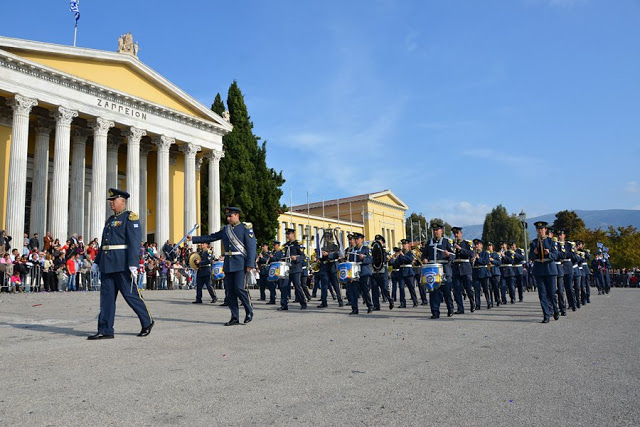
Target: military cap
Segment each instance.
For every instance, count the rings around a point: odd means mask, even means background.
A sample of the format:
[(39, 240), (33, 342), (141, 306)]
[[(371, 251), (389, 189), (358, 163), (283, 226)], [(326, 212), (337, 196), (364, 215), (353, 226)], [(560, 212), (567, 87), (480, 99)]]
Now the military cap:
[(226, 215), (235, 214), (239, 214), (241, 213), (241, 209), (237, 207), (226, 207), (225, 212)]
[(556, 233), (559, 235), (566, 235), (566, 231), (563, 229), (558, 229), (560, 230), (556, 230)]
[(279, 245), (281, 242), (277, 240), (274, 240), (273, 243), (274, 245), (277, 244)]
[(484, 246), (484, 244), (483, 240), (476, 238), (477, 239), (473, 239), (473, 241), (474, 245), (478, 243), (482, 243)]
[(548, 226), (547, 229), (547, 231), (551, 233), (555, 233), (555, 229), (552, 226)]
[(351, 233), (348, 233), (347, 236), (348, 239), (353, 239), (354, 237), (355, 236)]
[(432, 223), (431, 221), (431, 228), (435, 230), (444, 228), (444, 226), (441, 222), (437, 221), (433, 221)]
[(401, 239), (400, 243), (403, 244), (409, 244), (410, 242), (409, 240), (405, 239)]
[(270, 244), (268, 242), (264, 242), (260, 245), (263, 246), (267, 246)]
[(358, 232), (354, 232), (356, 233), (353, 233), (353, 237), (356, 239), (363, 238), (365, 237), (364, 234)]
[(504, 245), (506, 242), (502, 241), (499, 241), (498, 244), (500, 246)]
[(378, 234), (376, 235), (374, 240), (379, 240), (383, 242), (384, 243), (386, 243), (386, 241), (384, 237), (382, 235)]
[(114, 200), (117, 198), (122, 198), (127, 199), (131, 196), (128, 192), (114, 188), (110, 188), (108, 191), (108, 195), (107, 200)]
[(398, 252), (402, 250), (398, 247), (393, 247), (393, 251), (396, 252)]
[(489, 241), (485, 243), (487, 244), (485, 245), (490, 246), (494, 246), (493, 242)]
[(462, 231), (462, 229), (464, 228), (460, 227), (454, 226), (456, 227), (452, 227), (451, 230), (454, 233), (458, 233), (456, 232)]
[(286, 234), (293, 233), (295, 233), (295, 229), (291, 228), (287, 228), (285, 231)]
[(547, 228), (548, 224), (547, 222), (543, 221), (536, 221), (534, 224), (534, 226), (537, 228), (535, 229)]
[(585, 243), (581, 240), (576, 240), (576, 244), (582, 244)]
[(514, 245), (517, 243), (513, 240), (511, 240), (507, 243), (510, 245)]

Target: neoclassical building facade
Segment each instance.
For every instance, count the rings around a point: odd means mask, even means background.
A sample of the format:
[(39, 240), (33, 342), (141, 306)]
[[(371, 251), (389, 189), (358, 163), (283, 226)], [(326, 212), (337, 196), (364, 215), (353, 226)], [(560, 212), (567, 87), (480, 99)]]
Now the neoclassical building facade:
[[(143, 237), (161, 244), (168, 240), (176, 242), (200, 220), (200, 166), (208, 167), (209, 212), (220, 212), (219, 160), (223, 157), (222, 137), (233, 129), (227, 121), (184, 92), (138, 59), (136, 50), (123, 48), (121, 43), (118, 52), (112, 52), (0, 37), (0, 221), (0, 227), (13, 237), (14, 247), (22, 247), (22, 232), (38, 233), (41, 238), (47, 230), (62, 241), (73, 233), (83, 235), (85, 242), (100, 236), (105, 221), (111, 213), (106, 202), (107, 188), (114, 187), (126, 189), (131, 195), (127, 208), (140, 214)], [(219, 229), (220, 215), (209, 215), (210, 229)]]

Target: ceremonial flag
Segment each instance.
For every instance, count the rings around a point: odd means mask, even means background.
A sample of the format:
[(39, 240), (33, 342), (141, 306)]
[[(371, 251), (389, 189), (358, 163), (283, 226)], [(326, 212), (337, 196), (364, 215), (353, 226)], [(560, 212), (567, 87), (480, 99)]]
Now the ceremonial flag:
[(79, 0), (70, 0), (70, 11), (75, 13), (75, 18), (76, 24), (80, 17), (79, 6)]

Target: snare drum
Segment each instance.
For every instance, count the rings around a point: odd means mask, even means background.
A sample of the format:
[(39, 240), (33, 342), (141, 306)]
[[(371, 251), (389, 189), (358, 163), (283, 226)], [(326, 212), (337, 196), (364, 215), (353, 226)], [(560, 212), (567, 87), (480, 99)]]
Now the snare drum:
[(269, 265), (268, 281), (275, 281), (287, 278), (289, 274), (289, 265), (284, 262), (274, 262)]
[(213, 269), (212, 267), (213, 275), (215, 280), (219, 280), (224, 279), (224, 275), (223, 268), (224, 262), (222, 261), (217, 261), (212, 264)]
[(430, 291), (437, 289), (441, 284), (443, 280), (444, 276), (444, 269), (442, 264), (436, 263), (431, 264), (427, 264), (423, 265), (421, 273), (421, 283), (426, 285), (427, 289)]
[(361, 271), (360, 264), (353, 262), (345, 262), (338, 264), (338, 275), (340, 283), (345, 283), (349, 281), (359, 280), (360, 276), (360, 269)]

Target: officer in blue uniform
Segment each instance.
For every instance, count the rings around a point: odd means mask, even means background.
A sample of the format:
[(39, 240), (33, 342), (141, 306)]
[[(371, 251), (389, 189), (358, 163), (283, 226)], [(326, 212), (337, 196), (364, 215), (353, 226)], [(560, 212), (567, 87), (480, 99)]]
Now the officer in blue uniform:
[(516, 241), (510, 241), (510, 248), (513, 255), (513, 265), (512, 269), (514, 273), (514, 284), (518, 294), (518, 301), (523, 303), (523, 296), (524, 288), (523, 279), (524, 269), (523, 264), (525, 261), (525, 254), (523, 249), (517, 248)]
[(402, 250), (398, 247), (394, 247), (393, 250), (394, 253), (389, 261), (389, 265), (392, 267), (390, 275), (391, 277), (392, 287), (391, 297), (394, 302), (398, 301), (397, 300), (397, 291), (399, 286), (402, 279), (399, 267), (397, 261), (398, 257)]
[(471, 242), (462, 238), (462, 227), (452, 227), (451, 230), (454, 234), (455, 240), (453, 243), (453, 248), (455, 252), (455, 258), (453, 261), (453, 290), (455, 301), (457, 306), (457, 310), (455, 314), (464, 314), (463, 295), (463, 289), (469, 298), (471, 312), (475, 312), (475, 304), (472, 287), (472, 270), (470, 260), (474, 254)]
[(399, 255), (396, 261), (396, 266), (400, 271), (401, 280), (400, 285), (400, 304), (399, 308), (406, 308), (405, 287), (409, 289), (410, 294), (414, 307), (418, 306), (414, 283), (413, 263), (415, 259), (413, 253), (410, 248), (411, 243), (406, 239), (401, 239), (402, 251)]
[(451, 294), (452, 272), (451, 261), (455, 259), (454, 249), (450, 240), (443, 237), (444, 229), (444, 225), (440, 222), (433, 221), (431, 225), (433, 236), (427, 243), (422, 252), (423, 260), (423, 264), (430, 263), (438, 263), (443, 264), (443, 268), (444, 276), (439, 287), (430, 292), (430, 307), (432, 315), (431, 319), (438, 319), (440, 316), (440, 305), (444, 299), (447, 309), (447, 316), (450, 317), (453, 315), (454, 306)]
[[(267, 305), (276, 305), (277, 291), (282, 288), (281, 283), (282, 279), (275, 277), (268, 277), (268, 287), (270, 292), (270, 299)], [(284, 253), (280, 247), (281, 242), (276, 240), (272, 241), (273, 249), (270, 254), (268, 259), (267, 270), (267, 277), (268, 275), (269, 265), (274, 262), (281, 262), (284, 258)]]
[(491, 309), (491, 300), (489, 288), (489, 283), (491, 275), (488, 266), (490, 262), (490, 255), (488, 251), (484, 250), (484, 242), (480, 239), (474, 239), (473, 242), (476, 254), (473, 258), (473, 284), (476, 302), (476, 307), (479, 311), (481, 308), (481, 289), (487, 303), (487, 309)]
[(530, 249), (530, 259), (534, 261), (533, 272), (537, 283), (538, 293), (543, 314), (543, 321), (540, 323), (548, 323), (551, 315), (557, 320), (559, 319), (558, 307), (556, 297), (556, 284), (557, 270), (555, 262), (558, 256), (556, 246), (552, 240), (546, 236), (548, 222), (538, 221), (534, 223), (537, 231), (538, 237), (531, 242)]
[(200, 256), (200, 261), (195, 260), (197, 264), (196, 283), (196, 300), (192, 303), (197, 304), (202, 304), (202, 293), (203, 287), (206, 287), (212, 299), (211, 303), (215, 303), (217, 299), (215, 292), (211, 284), (211, 275), (212, 255), (209, 249), (209, 245), (206, 243), (202, 243), (198, 253)]
[(508, 290), (510, 298), (511, 304), (515, 304), (515, 291), (514, 282), (515, 274), (513, 270), (513, 253), (507, 247), (506, 242), (500, 242), (501, 250), (501, 278), (502, 276), (501, 285), (501, 294), (502, 304), (506, 304), (507, 300), (506, 295)]
[(374, 307), (373, 311), (380, 311), (380, 297), (382, 294), (383, 300), (386, 299), (389, 304), (389, 308), (391, 311), (394, 307), (393, 300), (389, 294), (388, 275), (388, 263), (386, 250), (384, 246), (386, 242), (382, 235), (376, 235), (375, 239), (382, 247), (382, 264), (379, 271), (374, 269), (371, 281), (371, 290), (372, 302)]
[(353, 234), (355, 239), (356, 245), (353, 251), (348, 255), (348, 261), (360, 264), (360, 275), (359, 279), (349, 281), (347, 284), (350, 295), (349, 299), (351, 303), (352, 310), (350, 314), (355, 315), (359, 314), (358, 305), (359, 294), (363, 296), (363, 301), (368, 308), (367, 313), (371, 313), (373, 309), (370, 297), (370, 281), (372, 274), (372, 269), (371, 265), (372, 259), (368, 246), (363, 245), (364, 239), (364, 234), (357, 232)]
[(154, 324), (153, 320), (137, 285), (137, 273), (139, 262), (139, 253), (141, 242), (141, 232), (138, 214), (126, 210), (126, 200), (130, 197), (127, 192), (111, 188), (108, 199), (113, 213), (107, 221), (102, 234), (101, 245), (92, 266), (92, 272), (96, 274), (100, 272), (101, 278), (100, 301), (100, 313), (98, 317), (98, 333), (88, 337), (89, 340), (105, 339), (114, 338), (114, 321), (117, 295), (119, 291), (127, 303), (134, 311), (140, 320), (142, 329), (138, 336), (145, 336), (149, 335)]
[[(261, 246), (261, 251), (257, 259), (257, 267), (259, 271), (260, 277), (259, 281), (260, 297), (261, 302), (266, 300), (266, 290), (268, 286), (268, 263), (269, 258), (268, 243), (264, 242)], [(273, 298), (275, 302), (275, 294)]]
[(584, 260), (581, 266), (582, 271), (583, 269), (584, 274), (586, 294), (586, 301), (588, 305), (590, 302), (591, 272), (590, 269), (591, 254), (589, 249), (584, 249), (584, 243), (583, 245), (584, 256)]
[(557, 272), (556, 285), (556, 294), (560, 316), (566, 316), (567, 306), (565, 296), (564, 273), (563, 261), (566, 255), (564, 246), (555, 235), (556, 230), (551, 227), (548, 227), (547, 234), (552, 240), (557, 252), (557, 258), (555, 262)]
[(296, 299), (301, 305), (300, 309), (307, 309), (306, 297), (303, 292), (301, 284), (302, 267), (303, 255), (298, 242), (295, 238), (295, 230), (289, 227), (286, 231), (287, 242), (285, 245), (285, 250), (286, 256), (290, 261), (289, 276), (286, 280), (286, 287), (290, 289), (292, 283), (294, 287)]
[(568, 305), (573, 311), (576, 311), (576, 305), (573, 287), (573, 264), (576, 254), (572, 251), (572, 247), (570, 243), (566, 241), (566, 234), (565, 230), (558, 230), (558, 248), (559, 258), (562, 263), (563, 283)]
[(311, 296), (309, 292), (308, 281), (309, 283), (309, 261), (307, 256), (305, 252), (305, 245), (300, 245), (299, 247), (301, 251), (301, 263), (302, 267), (301, 282), (301, 287), (307, 302), (311, 300)]
[(499, 253), (495, 252), (494, 248), (494, 244), (491, 242), (487, 242), (487, 251), (489, 254), (490, 268), (491, 278), (490, 276), (491, 290), (492, 290), (491, 295), (491, 307), (493, 307), (494, 301), (498, 308), (501, 303), (500, 285), (501, 281), (501, 257)]
[[(324, 308), (328, 306), (327, 302), (328, 292), (329, 288), (333, 289), (337, 297), (339, 307), (343, 307), (344, 305), (340, 288), (338, 281), (337, 270), (337, 262), (340, 256), (337, 244), (331, 244), (330, 246), (321, 249), (319, 279), (320, 277), (321, 289), (321, 303), (316, 307), (320, 308)], [(325, 231), (325, 240), (328, 241), (333, 236), (332, 231)]]
[(255, 268), (256, 250), (256, 240), (251, 223), (240, 222), (239, 218), (241, 211), (238, 207), (227, 207), (225, 212), (228, 223), (222, 229), (207, 236), (187, 236), (187, 239), (197, 243), (211, 242), (221, 240), (224, 248), (224, 264), (223, 268), (225, 289), (231, 314), (231, 318), (224, 326), (231, 326), (239, 324), (239, 318), (238, 297), (245, 308), (246, 315), (243, 323), (250, 323), (253, 318), (253, 310), (248, 293), (245, 287), (245, 275)]

